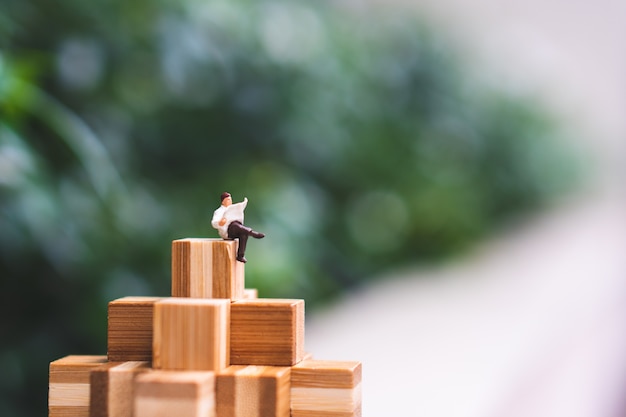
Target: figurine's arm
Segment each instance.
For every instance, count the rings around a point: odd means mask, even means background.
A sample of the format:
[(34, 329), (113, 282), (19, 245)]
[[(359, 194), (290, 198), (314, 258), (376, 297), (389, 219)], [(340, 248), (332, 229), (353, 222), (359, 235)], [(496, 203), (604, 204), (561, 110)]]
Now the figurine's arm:
[(243, 199), (245, 201), (234, 204), (228, 206), (223, 208), (223, 212), (221, 214), (224, 219), (225, 219), (223, 224), (222, 222), (222, 226), (230, 222), (237, 221), (243, 224), (244, 220), (244, 211), (247, 204), (247, 199)]
[(221, 208), (216, 209), (214, 213), (214, 215), (212, 219), (211, 224), (213, 228), (217, 229), (221, 226), (225, 226), (226, 220), (224, 216), (225, 210), (223, 207), (219, 207)]

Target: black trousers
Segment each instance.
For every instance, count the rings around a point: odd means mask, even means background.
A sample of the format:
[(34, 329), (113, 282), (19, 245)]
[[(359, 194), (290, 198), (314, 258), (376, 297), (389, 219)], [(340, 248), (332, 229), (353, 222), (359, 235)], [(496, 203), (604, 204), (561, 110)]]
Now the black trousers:
[(248, 237), (255, 232), (251, 228), (244, 226), (241, 222), (237, 221), (232, 221), (227, 229), (228, 233), (228, 238), (233, 239), (238, 238), (239, 240), (237, 258), (239, 260), (243, 259), (245, 255), (245, 251), (247, 243)]

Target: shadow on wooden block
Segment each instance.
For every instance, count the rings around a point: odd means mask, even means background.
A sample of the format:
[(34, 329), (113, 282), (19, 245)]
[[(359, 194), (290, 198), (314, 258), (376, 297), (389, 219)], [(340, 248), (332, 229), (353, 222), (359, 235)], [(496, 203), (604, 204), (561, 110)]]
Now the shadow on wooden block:
[(108, 360), (114, 362), (137, 361), (152, 361), (153, 314), (154, 303), (162, 299), (161, 297), (125, 297), (110, 302), (108, 306)]
[(150, 371), (150, 362), (144, 361), (130, 361), (128, 362), (110, 362), (93, 370), (90, 379), (91, 384), (90, 391), (90, 417), (132, 417), (134, 396), (134, 382), (137, 376), (141, 373)]
[(227, 367), (216, 376), (216, 408), (218, 417), (290, 417), (290, 367), (254, 366), (235, 366)]
[(304, 300), (290, 299), (250, 299), (237, 301), (231, 304), (231, 316), (230, 329), (231, 339), (230, 360), (232, 365), (250, 365), (291, 366), (301, 361), (304, 355)]
[(232, 240), (196, 238), (187, 238), (172, 241), (172, 297), (210, 298), (227, 298), (233, 300), (244, 298), (244, 284), (245, 276), (244, 264), (236, 260), (236, 256), (238, 241)]

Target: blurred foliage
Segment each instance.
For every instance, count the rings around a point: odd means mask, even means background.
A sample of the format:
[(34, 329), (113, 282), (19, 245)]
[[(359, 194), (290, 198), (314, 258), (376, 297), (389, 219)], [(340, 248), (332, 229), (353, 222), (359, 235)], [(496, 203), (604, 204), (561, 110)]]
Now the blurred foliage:
[(46, 405), (47, 363), (66, 354), (104, 354), (106, 349), (106, 307), (109, 300), (126, 295), (168, 295), (171, 239), (192, 236), (218, 236), (209, 223), (222, 191), (229, 190), (237, 201), (249, 197), (246, 223), (269, 236), (262, 242), (249, 243), (246, 286), (259, 288), (261, 296), (306, 298), (308, 307), (391, 266), (453, 254), (515, 216), (535, 208), (570, 182), (572, 165), (556, 139), (551, 121), (534, 104), (477, 85), (465, 75), (461, 64), (435, 36), (412, 18), (377, 12), (375, 16), (353, 16), (321, 2), (205, 0), (132, 0), (84, 1), (0, 0), (0, 315), (0, 416), (43, 415)]

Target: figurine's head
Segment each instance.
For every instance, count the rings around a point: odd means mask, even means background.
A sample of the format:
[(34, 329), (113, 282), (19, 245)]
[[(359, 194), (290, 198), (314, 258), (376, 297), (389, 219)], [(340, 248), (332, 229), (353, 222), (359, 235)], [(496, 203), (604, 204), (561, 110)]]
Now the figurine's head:
[(232, 197), (230, 193), (226, 192), (225, 192), (221, 194), (221, 204), (226, 207), (231, 205), (232, 203)]

